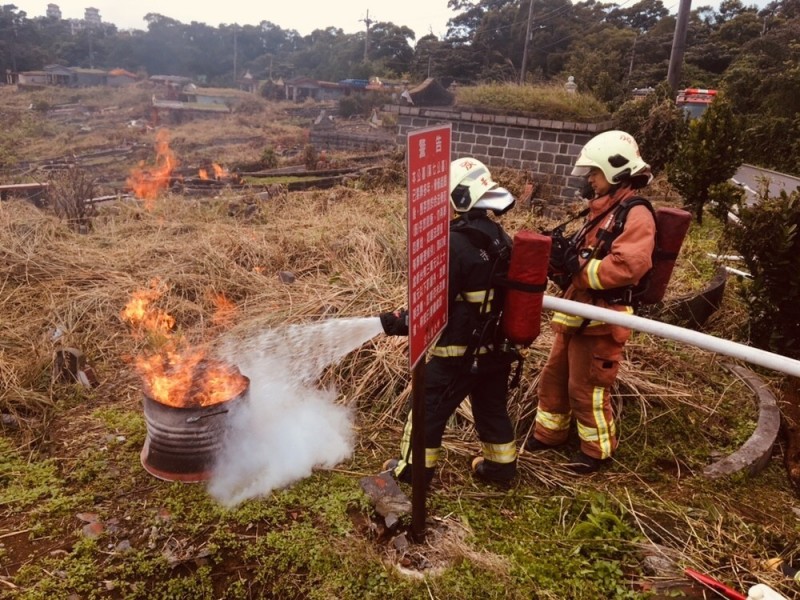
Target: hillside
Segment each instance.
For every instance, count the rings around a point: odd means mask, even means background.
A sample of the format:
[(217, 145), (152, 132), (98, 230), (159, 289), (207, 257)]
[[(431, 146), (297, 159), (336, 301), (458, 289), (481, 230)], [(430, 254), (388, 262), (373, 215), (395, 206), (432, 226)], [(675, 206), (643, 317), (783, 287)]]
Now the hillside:
[[(405, 518), (393, 529), (379, 519), (359, 483), (396, 453), (410, 391), (405, 340), (380, 335), (374, 315), (405, 304), (405, 189), (381, 173), (403, 170), (401, 162), (329, 189), (270, 193), (224, 186), (202, 196), (167, 187), (148, 203), (132, 198), (97, 202), (77, 225), (47, 206), (17, 199), (0, 202), (0, 410), (3, 414), (0, 507), (0, 588), (8, 598), (526, 598), (561, 599), (707, 597), (681, 574), (686, 566), (708, 573), (741, 591), (761, 580), (793, 598), (792, 583), (766, 565), (768, 559), (793, 556), (798, 543), (797, 502), (784, 473), (780, 446), (761, 474), (709, 480), (702, 468), (739, 447), (753, 431), (756, 417), (752, 392), (724, 368), (722, 357), (639, 333), (630, 342), (617, 390), (622, 447), (609, 471), (583, 478), (567, 473), (562, 454), (521, 455), (521, 477), (507, 490), (473, 482), (467, 463), (479, 450), (466, 404), (447, 430), (442, 470), (428, 498), (429, 536), (425, 544), (408, 543)], [(207, 484), (163, 481), (143, 468), (142, 453), (147, 435), (143, 406), (155, 390), (144, 383), (142, 360), (167, 351), (203, 351), (203, 360), (232, 363), (249, 378), (247, 421), (237, 423), (225, 465)], [(3, 137), (3, 183), (14, 182), (45, 161), (130, 143), (129, 120), (141, 117), (141, 100), (95, 98), (101, 115), (89, 125), (28, 112), (18, 97), (9, 98), (3, 115), (17, 115)], [(301, 163), (303, 126), (284, 105), (219, 121), (194, 121), (169, 128), (170, 154), (188, 170), (211, 163), (227, 168), (259, 160), (265, 148), (286, 148), (284, 161)], [(156, 130), (137, 130), (135, 152), (76, 168), (90, 173), (97, 197), (156, 159)], [(710, 217), (701, 229), (694, 227), (680, 257), (671, 297), (700, 287), (713, 269), (704, 253), (714, 250), (718, 228)], [(521, 385), (511, 403), (521, 445), (531, 424), (536, 379), (552, 340), (546, 327), (527, 353)], [(53, 380), (53, 357), (66, 347), (82, 352), (97, 385)], [(722, 309), (708, 324), (709, 332), (731, 339), (740, 333), (742, 314), (732, 280)], [(538, 208), (520, 205), (504, 221), (510, 232), (549, 224)], [(135, 298), (146, 299), (158, 326), (147, 329), (124, 314)], [(496, 176), (513, 191), (521, 191), (520, 174), (500, 169)], [(675, 199), (656, 185), (660, 202)], [(352, 156), (331, 156), (330, 161), (352, 162)]]

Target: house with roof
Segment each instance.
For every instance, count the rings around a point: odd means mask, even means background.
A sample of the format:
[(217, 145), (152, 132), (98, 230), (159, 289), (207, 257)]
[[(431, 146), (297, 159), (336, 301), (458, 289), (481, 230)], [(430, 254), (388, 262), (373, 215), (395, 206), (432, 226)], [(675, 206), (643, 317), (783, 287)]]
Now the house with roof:
[(17, 73), (15, 82), (20, 89), (29, 88), (39, 88), (48, 85), (47, 74), (45, 71), (26, 71)]
[(229, 88), (209, 88), (199, 87), (193, 84), (189, 84), (183, 88), (181, 95), (181, 100), (190, 103), (195, 103), (203, 105), (219, 105), (229, 107), (233, 107), (249, 96), (247, 92), (240, 90)]
[(86, 87), (105, 86), (107, 83), (107, 71), (98, 69), (88, 68), (73, 68), (72, 70), (74, 74), (74, 87)]
[(107, 82), (107, 86), (116, 88), (123, 87), (135, 84), (138, 81), (138, 77), (134, 74), (124, 69), (119, 68), (108, 71)]
[(261, 82), (252, 75), (248, 69), (244, 75), (237, 80), (237, 83), (240, 89), (249, 93), (253, 94), (257, 94), (260, 87)]
[(74, 85), (74, 71), (70, 68), (62, 65), (54, 64), (44, 66), (44, 70), (47, 74), (47, 84), (51, 85), (69, 87)]

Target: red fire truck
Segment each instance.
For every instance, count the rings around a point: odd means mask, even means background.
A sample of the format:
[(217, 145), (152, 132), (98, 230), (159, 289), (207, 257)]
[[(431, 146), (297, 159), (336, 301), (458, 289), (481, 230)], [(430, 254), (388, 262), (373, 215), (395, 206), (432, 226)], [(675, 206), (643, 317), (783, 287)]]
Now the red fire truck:
[(690, 119), (692, 119), (700, 117), (717, 95), (717, 90), (711, 89), (687, 88), (678, 92), (676, 100), (676, 104), (684, 109)]

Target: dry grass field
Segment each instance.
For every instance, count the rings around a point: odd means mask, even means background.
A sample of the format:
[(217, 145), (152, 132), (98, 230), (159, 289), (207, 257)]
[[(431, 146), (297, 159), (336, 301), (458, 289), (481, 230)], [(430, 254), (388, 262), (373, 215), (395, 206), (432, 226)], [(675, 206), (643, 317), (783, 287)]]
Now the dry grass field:
[[(332, 188), (293, 192), (221, 186), (209, 194), (186, 194), (168, 184), (148, 202), (127, 196), (86, 205), (75, 198), (127, 195), (126, 182), (136, 170), (157, 171), (156, 132), (167, 129), (171, 155), (185, 178), (214, 163), (229, 171), (258, 162), (269, 147), (284, 165), (302, 165), (307, 128), (317, 109), (254, 101), (242, 112), (157, 127), (147, 126), (149, 89), (24, 94), (0, 87), (0, 111), (6, 126), (0, 136), (0, 185), (35, 181), (52, 183), (43, 203), (13, 198), (0, 204), (0, 597), (32, 599), (463, 598), (569, 599), (711, 597), (682, 575), (689, 566), (743, 591), (761, 581), (795, 598), (793, 583), (768, 566), (770, 558), (793, 559), (798, 545), (798, 501), (784, 474), (780, 445), (762, 473), (708, 480), (703, 467), (740, 446), (752, 432), (757, 418), (752, 392), (723, 367), (723, 357), (648, 335), (634, 334), (617, 386), (621, 448), (609, 470), (583, 478), (567, 473), (560, 454), (520, 455), (520, 476), (508, 490), (473, 482), (467, 464), (479, 450), (466, 403), (447, 429), (441, 472), (428, 497), (429, 535), (425, 544), (405, 544), (406, 519), (394, 530), (384, 526), (358, 484), (396, 453), (410, 392), (405, 340), (374, 333), (374, 315), (406, 303), (405, 194), (401, 158), (376, 158), (369, 175)], [(256, 464), (284, 477), (263, 483), (269, 491), (226, 506), (204, 484), (162, 481), (143, 469), (140, 455), (146, 438), (141, 357), (188, 349), (248, 359), (254, 396), (269, 398), (250, 430), (264, 434), (239, 446), (238, 465)], [(717, 227), (710, 217), (702, 228), (694, 227), (680, 257), (669, 300), (701, 287), (714, 270), (705, 253), (716, 251)], [(522, 382), (509, 401), (522, 445), (532, 421), (537, 374), (546, 357), (551, 338), (547, 327), (526, 353)], [(707, 332), (736, 341), (746, 334), (745, 316), (731, 279), (722, 308), (707, 324)], [(66, 347), (81, 351), (97, 383), (90, 386), (54, 378), (54, 357)], [(538, 206), (520, 205), (503, 220), (509, 232), (549, 225)], [(146, 298), (159, 326), (144, 330), (122, 315), (134, 298)], [(347, 448), (328, 465), (326, 434), (343, 418)], [(496, 178), (518, 194), (524, 175), (500, 168)], [(89, 113), (59, 114), (52, 107), (69, 103), (92, 105)], [(669, 203), (676, 199), (659, 183), (654, 200)], [(364, 158), (341, 154), (328, 157), (342, 166)], [(324, 466), (296, 472), (291, 467), (310, 462)], [(302, 430), (305, 422), (316, 424), (313, 436)], [(770, 386), (777, 374), (759, 372)]]

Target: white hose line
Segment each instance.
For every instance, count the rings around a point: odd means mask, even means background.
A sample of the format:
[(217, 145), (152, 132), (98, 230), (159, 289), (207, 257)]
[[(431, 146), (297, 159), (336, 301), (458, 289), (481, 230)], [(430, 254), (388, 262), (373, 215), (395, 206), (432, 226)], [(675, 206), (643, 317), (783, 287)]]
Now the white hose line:
[(543, 299), (543, 308), (581, 317), (621, 326), (631, 329), (686, 343), (699, 348), (736, 358), (800, 378), (800, 361), (752, 347), (691, 330), (637, 316), (566, 299), (545, 295)]

